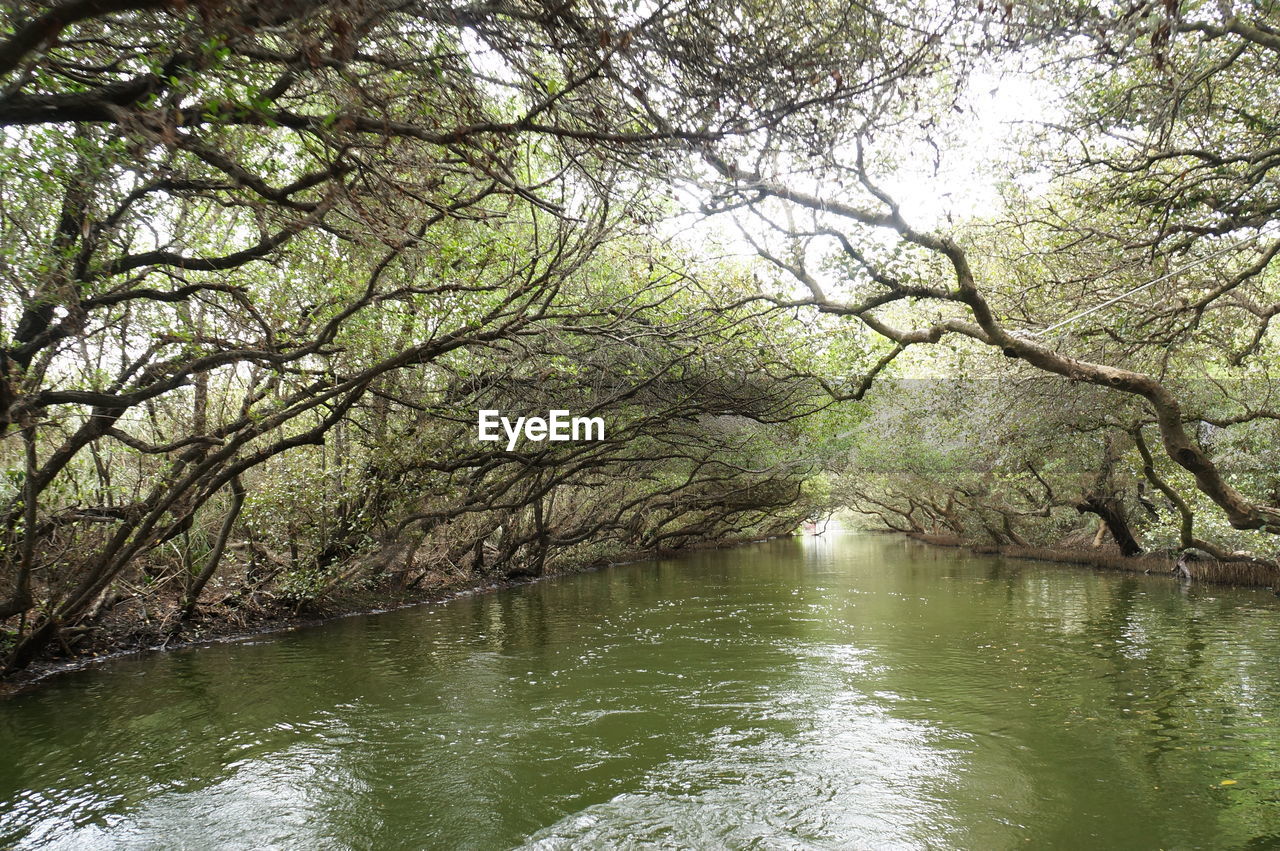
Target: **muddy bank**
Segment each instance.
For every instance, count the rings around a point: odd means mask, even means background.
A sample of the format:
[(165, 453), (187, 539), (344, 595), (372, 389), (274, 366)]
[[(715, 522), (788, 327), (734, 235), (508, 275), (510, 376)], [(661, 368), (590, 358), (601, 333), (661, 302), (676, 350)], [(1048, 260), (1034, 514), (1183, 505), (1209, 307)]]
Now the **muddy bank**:
[(428, 579), (409, 589), (392, 587), (336, 591), (320, 599), (298, 604), (277, 600), (250, 607), (205, 607), (176, 634), (161, 627), (169, 621), (157, 610), (151, 623), (140, 623), (124, 618), (106, 619), (91, 632), (81, 634), (77, 645), (62, 644), (29, 666), (0, 679), (0, 699), (31, 688), (58, 674), (79, 670), (93, 664), (131, 654), (166, 651), (249, 639), (266, 634), (321, 625), (339, 618), (385, 612), (534, 583), (544, 579), (640, 561), (678, 556), (691, 551), (725, 548), (759, 542), (770, 538), (742, 538), (688, 545), (679, 549), (636, 550), (617, 554), (611, 559), (561, 564), (538, 577), (526, 574), (470, 576), (451, 574), (430, 574)]
[(1176, 555), (1160, 552), (1147, 553), (1127, 558), (1113, 547), (1088, 548), (1074, 547), (1032, 547), (972, 543), (955, 536), (920, 533), (905, 533), (908, 538), (935, 546), (962, 548), (977, 553), (1085, 566), (1096, 568), (1174, 577), (1212, 583), (1271, 588), (1280, 580), (1272, 570), (1263, 565), (1243, 562), (1225, 562), (1206, 557), (1179, 562)]

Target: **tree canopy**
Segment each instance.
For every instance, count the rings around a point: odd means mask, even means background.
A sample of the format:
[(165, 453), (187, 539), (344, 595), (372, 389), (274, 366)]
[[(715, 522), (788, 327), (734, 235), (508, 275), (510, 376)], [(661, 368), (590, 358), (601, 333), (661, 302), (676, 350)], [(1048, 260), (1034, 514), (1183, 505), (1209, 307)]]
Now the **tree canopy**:
[[(889, 528), (1025, 545), (1108, 539), (1126, 556), (1157, 548), (1276, 570), (1280, 516), (1273, 319), (1280, 311), (1275, 79), (1280, 61), (1280, 21), (1271, 3), (868, 3), (333, 0), (9, 0), (0, 16), (0, 445), (6, 470), (0, 560), (4, 663), (10, 670), (124, 612), (169, 636), (209, 611), (304, 605), (339, 587), (409, 588), (450, 575), (520, 575), (640, 551), (778, 534), (844, 505)], [(980, 174), (999, 198), (928, 221), (906, 195), (941, 196), (980, 139), (983, 80), (1018, 80), (1038, 97)], [(477, 410), (538, 413), (558, 407), (605, 420), (603, 442), (488, 444), (474, 440)]]

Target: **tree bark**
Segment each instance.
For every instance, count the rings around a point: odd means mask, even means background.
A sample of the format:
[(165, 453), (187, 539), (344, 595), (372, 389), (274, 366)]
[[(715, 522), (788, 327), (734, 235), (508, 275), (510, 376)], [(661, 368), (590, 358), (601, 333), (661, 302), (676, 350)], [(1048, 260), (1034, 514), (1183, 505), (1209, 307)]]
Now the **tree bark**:
[(201, 593), (218, 568), (234, 525), (244, 504), (246, 493), (240, 478), (238, 475), (229, 482), (232, 495), (232, 504), (224, 518), (219, 534), (202, 570), (192, 583), (187, 592), (179, 619), (179, 623), (185, 622), (194, 614)]
[(1124, 556), (1131, 557), (1141, 554), (1143, 549), (1131, 531), (1123, 504), (1120, 499), (1114, 496), (1089, 495), (1075, 506), (1079, 513), (1094, 513), (1105, 523)]

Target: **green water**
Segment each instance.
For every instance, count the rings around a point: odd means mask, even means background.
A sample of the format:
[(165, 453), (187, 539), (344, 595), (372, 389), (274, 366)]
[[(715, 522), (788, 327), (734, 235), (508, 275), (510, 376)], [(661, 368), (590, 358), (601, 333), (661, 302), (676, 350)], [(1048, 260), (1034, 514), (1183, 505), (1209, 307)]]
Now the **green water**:
[(913, 848), (1262, 848), (1280, 844), (1280, 600), (1267, 592), (1181, 585), (1167, 579), (960, 555), (890, 538), (840, 535), (822, 539), (789, 540), (634, 565), (221, 646), (120, 659), (0, 703), (0, 847), (111, 848)]

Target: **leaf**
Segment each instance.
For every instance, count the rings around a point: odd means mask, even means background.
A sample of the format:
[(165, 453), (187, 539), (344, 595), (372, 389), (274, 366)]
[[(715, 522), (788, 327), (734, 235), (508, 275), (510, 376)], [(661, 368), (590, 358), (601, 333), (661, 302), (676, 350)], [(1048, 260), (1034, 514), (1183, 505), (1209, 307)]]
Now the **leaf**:
[(1219, 786), (1228, 786), (1235, 785), (1239, 782), (1234, 779), (1225, 779), (1220, 782)]

